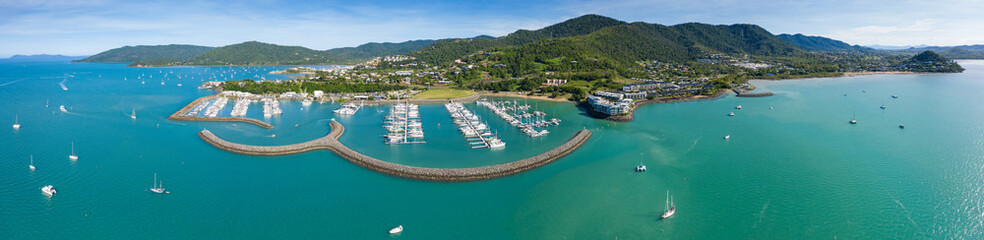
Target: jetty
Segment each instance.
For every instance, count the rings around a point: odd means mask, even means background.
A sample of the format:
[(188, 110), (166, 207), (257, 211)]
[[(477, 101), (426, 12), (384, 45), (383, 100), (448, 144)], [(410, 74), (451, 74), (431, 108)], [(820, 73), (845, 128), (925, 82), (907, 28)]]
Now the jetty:
[[(271, 124), (251, 118), (237, 117), (208, 117), (196, 116), (197, 112), (202, 110), (208, 101), (221, 97), (217, 94), (199, 98), (180, 109), (167, 118), (171, 120), (186, 121), (215, 121), (238, 122), (244, 122), (251, 123), (264, 128), (270, 129), (274, 128)], [(192, 112), (195, 114), (188, 114)]]
[(331, 130), (326, 136), (306, 142), (296, 144), (277, 146), (258, 146), (233, 143), (220, 138), (206, 129), (197, 134), (206, 142), (218, 148), (235, 153), (251, 155), (270, 156), (293, 154), (316, 150), (328, 150), (353, 163), (371, 170), (394, 176), (411, 179), (431, 181), (454, 182), (484, 180), (512, 175), (542, 166), (561, 158), (574, 151), (586, 142), (593, 133), (585, 129), (578, 132), (570, 139), (556, 148), (535, 156), (516, 161), (489, 166), (470, 168), (431, 168), (410, 166), (379, 160), (365, 155), (349, 148), (337, 140), (345, 131), (344, 126), (333, 119), (330, 124)]

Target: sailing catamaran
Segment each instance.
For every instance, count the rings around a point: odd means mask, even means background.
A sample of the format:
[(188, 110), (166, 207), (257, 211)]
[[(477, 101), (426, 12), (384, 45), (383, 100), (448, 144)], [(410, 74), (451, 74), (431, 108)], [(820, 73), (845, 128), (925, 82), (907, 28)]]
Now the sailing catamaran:
[(164, 187), (163, 189), (162, 182), (159, 186), (158, 183), (156, 180), (156, 172), (154, 175), (154, 182), (152, 188), (148, 189), (153, 193), (158, 194), (162, 194), (169, 193)]
[(672, 197), (668, 194), (668, 190), (667, 193), (667, 200), (664, 213), (660, 216), (664, 219), (668, 218), (673, 216), (675, 212), (675, 207), (673, 204)]

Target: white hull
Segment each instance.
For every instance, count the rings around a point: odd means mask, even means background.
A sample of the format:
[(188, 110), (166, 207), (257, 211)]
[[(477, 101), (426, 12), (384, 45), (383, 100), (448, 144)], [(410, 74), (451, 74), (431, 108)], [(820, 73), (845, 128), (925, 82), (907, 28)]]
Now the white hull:
[(402, 225), (399, 226), (390, 230), (389, 233), (392, 234), (397, 234), (402, 232), (403, 230), (403, 229)]

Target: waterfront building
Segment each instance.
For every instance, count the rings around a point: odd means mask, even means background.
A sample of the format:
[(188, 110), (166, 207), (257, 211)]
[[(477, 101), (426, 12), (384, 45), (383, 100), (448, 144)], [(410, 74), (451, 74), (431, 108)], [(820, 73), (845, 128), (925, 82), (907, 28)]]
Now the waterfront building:
[(631, 111), (633, 104), (633, 99), (620, 99), (614, 102), (608, 100), (604, 98), (597, 96), (588, 96), (588, 102), (591, 106), (593, 111), (609, 115), (616, 115), (629, 113)]

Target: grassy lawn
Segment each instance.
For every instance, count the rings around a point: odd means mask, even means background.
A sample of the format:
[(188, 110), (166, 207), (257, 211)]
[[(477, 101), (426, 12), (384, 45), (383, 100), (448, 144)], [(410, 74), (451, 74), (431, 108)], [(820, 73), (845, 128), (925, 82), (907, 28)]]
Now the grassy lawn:
[(474, 94), (474, 92), (469, 90), (459, 90), (447, 88), (432, 88), (425, 91), (414, 96), (414, 99), (449, 99), (465, 97), (470, 96)]

